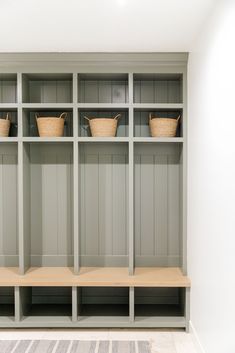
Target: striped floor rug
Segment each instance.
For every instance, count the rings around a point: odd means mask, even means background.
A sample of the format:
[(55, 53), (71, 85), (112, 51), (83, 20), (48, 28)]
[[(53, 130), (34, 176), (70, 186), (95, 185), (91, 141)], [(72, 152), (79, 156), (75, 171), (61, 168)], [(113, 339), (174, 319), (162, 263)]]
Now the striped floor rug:
[(55, 341), (57, 340), (18, 340), (0, 340), (0, 353), (151, 353), (150, 349), (150, 345), (148, 341), (95, 341), (65, 340)]

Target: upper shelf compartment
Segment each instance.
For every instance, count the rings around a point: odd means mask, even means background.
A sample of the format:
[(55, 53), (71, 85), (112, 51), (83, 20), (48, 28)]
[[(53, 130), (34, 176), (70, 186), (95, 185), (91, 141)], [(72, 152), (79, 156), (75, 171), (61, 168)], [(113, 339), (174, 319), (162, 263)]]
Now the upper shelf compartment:
[(128, 103), (128, 75), (119, 73), (115, 74), (110, 74), (105, 73), (101, 74), (78, 74), (78, 102), (81, 103)]
[(17, 75), (15, 74), (0, 74), (0, 103), (16, 103), (17, 101)]
[(182, 87), (183, 87), (181, 74), (134, 74), (134, 103), (183, 103)]
[(22, 80), (23, 86), (23, 98), (22, 96), (23, 103), (72, 103), (72, 74), (65, 74), (23, 74)]

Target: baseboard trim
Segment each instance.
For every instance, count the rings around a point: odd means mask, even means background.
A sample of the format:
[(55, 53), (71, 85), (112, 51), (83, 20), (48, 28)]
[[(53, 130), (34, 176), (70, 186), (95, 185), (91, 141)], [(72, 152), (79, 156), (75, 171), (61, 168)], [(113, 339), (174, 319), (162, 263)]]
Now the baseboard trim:
[(192, 335), (193, 342), (195, 346), (198, 353), (206, 353), (200, 341), (199, 337), (195, 328), (192, 322), (190, 320), (189, 325), (189, 331)]

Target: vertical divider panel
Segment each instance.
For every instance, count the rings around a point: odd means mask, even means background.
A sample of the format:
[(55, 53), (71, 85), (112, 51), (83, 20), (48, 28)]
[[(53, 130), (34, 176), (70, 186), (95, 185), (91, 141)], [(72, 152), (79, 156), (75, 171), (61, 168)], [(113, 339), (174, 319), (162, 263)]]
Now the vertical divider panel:
[(17, 95), (18, 109), (17, 113), (18, 125), (18, 137), (22, 137), (23, 135), (23, 126), (22, 109), (22, 96), (23, 94), (22, 89), (23, 91), (22, 75), (23, 74), (19, 73), (17, 75)]
[(128, 200), (129, 206), (128, 214), (129, 222), (128, 232), (129, 238), (129, 274), (132, 275), (134, 274), (134, 145), (133, 140), (129, 140), (129, 196)]
[(134, 287), (130, 287), (129, 290), (129, 319), (131, 323), (133, 323), (135, 319), (134, 304), (135, 304), (134, 301)]
[(79, 259), (79, 193), (78, 180), (79, 176), (78, 169), (79, 158), (78, 147), (78, 142), (74, 140), (73, 147), (73, 207), (74, 211), (73, 220), (74, 224), (73, 228), (74, 236), (74, 240), (73, 244), (74, 248), (73, 250), (74, 256), (74, 273), (77, 274), (79, 273), (80, 264)]
[(78, 143), (77, 139), (78, 133), (78, 112), (77, 108), (78, 82), (78, 78), (77, 73), (73, 73), (73, 136), (74, 140), (73, 147), (73, 206), (74, 212), (73, 221), (74, 243), (73, 241), (74, 250), (73, 248), (74, 258), (74, 273), (77, 274), (79, 273), (79, 190), (78, 186), (79, 180), (78, 181), (79, 175), (78, 171), (79, 169), (79, 164)]
[(16, 286), (15, 289), (15, 320), (16, 322), (20, 322), (23, 318), (23, 317), (29, 310), (31, 303), (32, 288), (30, 287), (22, 287)]
[(22, 315), (20, 303), (20, 287), (16, 286), (18, 287), (14, 287), (14, 297), (15, 313), (15, 320), (16, 322), (20, 322), (21, 320)]
[(190, 313), (190, 289), (191, 288), (187, 287), (185, 289), (185, 314), (186, 326), (185, 328), (187, 333), (189, 333), (189, 329)]
[(187, 275), (187, 69), (183, 69), (183, 115), (184, 119), (183, 128), (183, 135), (184, 139), (183, 146), (183, 154), (181, 157), (182, 179), (182, 185), (181, 196), (182, 194), (181, 208), (182, 212), (181, 217), (182, 228), (181, 232), (182, 236), (182, 247), (181, 245), (182, 251), (182, 270), (184, 275)]
[(77, 287), (73, 286), (72, 289), (72, 322), (77, 322), (78, 312), (78, 302), (77, 291)]
[(78, 87), (78, 78), (77, 73), (73, 73), (73, 137), (77, 137), (78, 135), (78, 114), (77, 105)]
[(129, 238), (129, 274), (132, 275), (134, 274), (134, 154), (133, 131), (134, 122), (133, 99), (133, 73), (129, 73), (128, 77), (129, 91), (129, 146), (128, 150), (129, 154), (128, 156), (129, 164), (129, 196), (128, 200), (129, 204), (128, 214), (129, 222), (128, 232)]
[(19, 260), (20, 274), (23, 275), (27, 270), (30, 266), (30, 250), (31, 246), (30, 235), (30, 168), (29, 151), (30, 145), (25, 145), (21, 140), (18, 144), (18, 152), (19, 164), (18, 168), (19, 172), (18, 178), (19, 182), (18, 188), (19, 210)]

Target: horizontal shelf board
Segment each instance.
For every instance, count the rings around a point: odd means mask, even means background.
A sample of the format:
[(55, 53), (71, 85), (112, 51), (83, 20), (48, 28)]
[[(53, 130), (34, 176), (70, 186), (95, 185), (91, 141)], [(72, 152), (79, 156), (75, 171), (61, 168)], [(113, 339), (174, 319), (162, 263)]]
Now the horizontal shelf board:
[(133, 106), (134, 109), (147, 110), (155, 109), (158, 110), (176, 110), (185, 108), (183, 103), (134, 103)]
[(78, 321), (72, 322), (71, 317), (59, 316), (54, 317), (52, 316), (42, 316), (40, 317), (28, 316), (23, 318), (20, 322), (15, 322), (12, 318), (8, 317), (2, 321), (0, 319), (0, 327), (43, 327), (81, 327), (94, 327), (100, 328), (111, 327), (117, 327), (136, 328), (134, 327), (142, 328), (150, 327), (157, 328), (186, 328), (186, 319), (183, 317), (135, 317), (135, 321), (133, 322), (130, 321), (129, 317), (99, 317), (95, 316), (83, 317), (78, 317)]
[(68, 324), (72, 322), (72, 317), (70, 316), (24, 316), (21, 321), (23, 324), (28, 323), (32, 324), (33, 326), (34, 322), (36, 324), (41, 323), (45, 325), (46, 327), (47, 323), (57, 323)]
[(72, 109), (73, 107), (73, 103), (23, 103), (22, 106), (23, 109), (40, 109), (38, 110), (43, 109)]
[(127, 137), (79, 137), (77, 138), (78, 142), (128, 142), (129, 140), (129, 138)]
[[(100, 142), (127, 142), (132, 141), (132, 138), (126, 137), (21, 137), (23, 138), (17, 137), (0, 137), (0, 143), (3, 142), (16, 142), (20, 141), (27, 142), (71, 142), (75, 141), (80, 142), (89, 142), (93, 143)], [(132, 142), (143, 143), (183, 143), (185, 138), (181, 137), (170, 137), (172, 138), (164, 137), (159, 138), (147, 137), (134, 137)]]
[(78, 316), (78, 323), (85, 324), (95, 324), (93, 325), (100, 324), (128, 324), (130, 321), (129, 316)]
[(164, 143), (182, 143), (184, 142), (184, 138), (182, 137), (134, 137), (133, 140), (135, 142), (144, 142), (159, 143), (157, 142)]
[(0, 103), (0, 109), (8, 110), (8, 109), (10, 110), (19, 108), (18, 107), (18, 103)]
[(77, 103), (77, 108), (82, 109), (114, 109), (112, 110), (121, 109), (128, 109), (130, 105), (129, 103)]
[(72, 137), (23, 137), (22, 140), (24, 142), (73, 142), (74, 140), (74, 138)]
[(135, 326), (140, 327), (175, 327), (182, 328), (186, 326), (186, 321), (185, 317), (181, 316), (177, 317), (171, 316), (165, 317), (160, 317), (155, 316), (149, 317), (144, 317), (136, 316), (135, 319)]
[(66, 267), (46, 267), (30, 268), (24, 276), (20, 276), (19, 273), (18, 268), (14, 267), (2, 268), (0, 270), (0, 286), (65, 286), (90, 286), (125, 287), (190, 287), (190, 280), (182, 274), (180, 268), (174, 267), (167, 268), (157, 267), (136, 268), (133, 276), (129, 276), (128, 268), (100, 267), (85, 267), (81, 268), (79, 275), (75, 275), (72, 268)]
[(10, 323), (14, 323), (15, 319), (14, 316), (0, 316), (0, 327), (2, 323), (4, 325)]
[(8, 142), (18, 142), (19, 140), (19, 138), (17, 137), (0, 137), (0, 142), (5, 142), (3, 143)]

